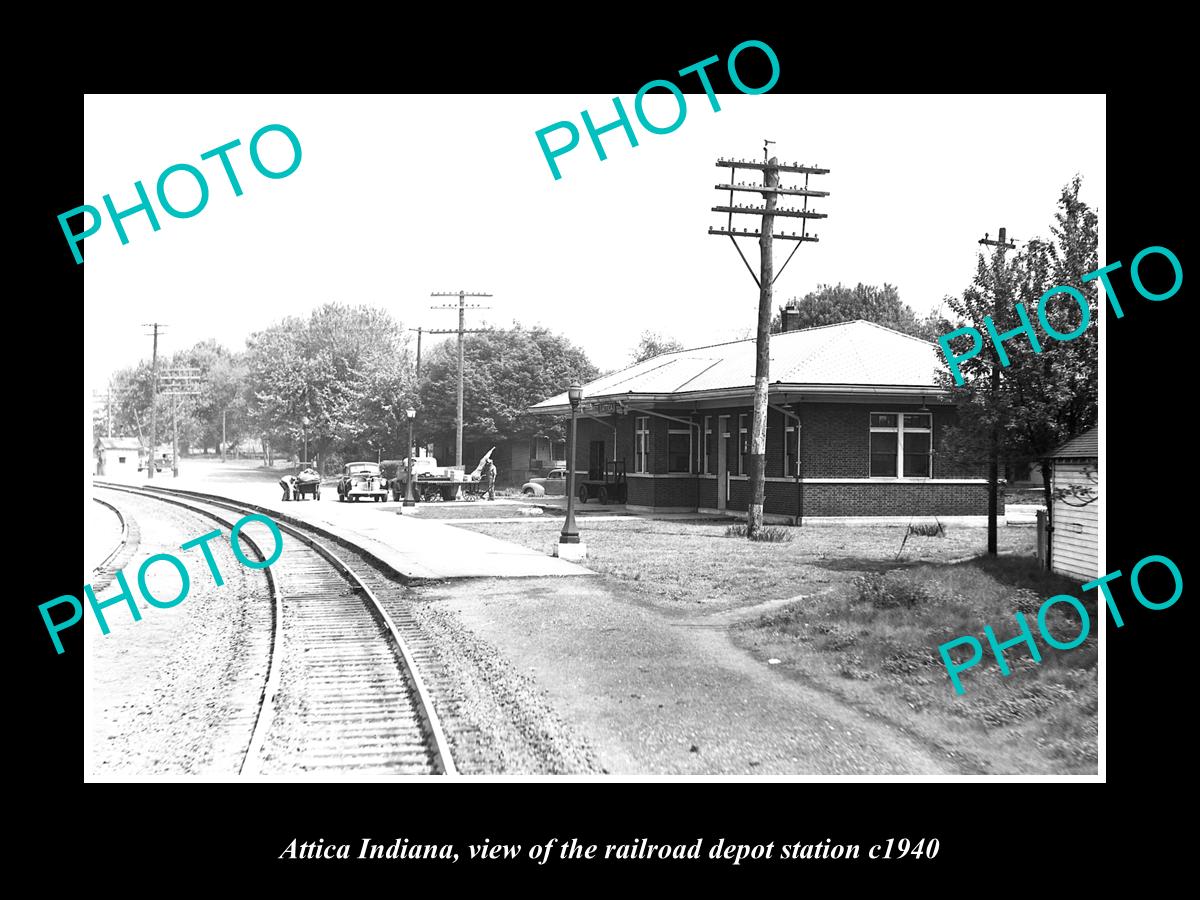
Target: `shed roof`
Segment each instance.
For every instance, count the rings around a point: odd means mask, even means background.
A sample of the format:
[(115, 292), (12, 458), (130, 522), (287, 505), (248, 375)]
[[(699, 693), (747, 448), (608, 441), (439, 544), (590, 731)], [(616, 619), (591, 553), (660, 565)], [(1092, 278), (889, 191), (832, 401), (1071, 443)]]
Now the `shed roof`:
[(1098, 458), (1098, 428), (1094, 426), (1069, 440), (1052, 453), (1050, 458), (1060, 459), (1065, 458)]
[[(772, 335), (770, 340), (772, 389), (798, 389), (825, 386), (878, 393), (887, 388), (940, 394), (945, 391), (936, 381), (939, 351), (936, 344), (862, 320)], [(669, 399), (704, 395), (737, 394), (753, 391), (757, 343), (753, 338), (662, 354), (585, 384), (584, 395), (587, 400), (623, 399), (631, 395)], [(534, 412), (556, 412), (569, 403), (565, 392), (540, 401), (529, 409)]]
[(137, 450), (141, 448), (141, 443), (137, 437), (99, 437), (97, 445), (100, 449), (123, 450)]

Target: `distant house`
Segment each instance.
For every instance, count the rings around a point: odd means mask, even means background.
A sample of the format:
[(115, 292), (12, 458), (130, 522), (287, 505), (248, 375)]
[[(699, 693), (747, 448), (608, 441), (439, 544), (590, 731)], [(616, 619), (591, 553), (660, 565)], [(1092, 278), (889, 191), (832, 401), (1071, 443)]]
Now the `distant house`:
[[(940, 453), (946, 429), (957, 422), (957, 409), (936, 379), (939, 351), (935, 344), (862, 320), (772, 335), (766, 442), (765, 518), (779, 522), (828, 517), (986, 517), (988, 494), (983, 471), (954, 464)], [(584, 385), (573, 464), (576, 471), (602, 478), (605, 462), (625, 460), (628, 479), (628, 508), (654, 511), (745, 512), (750, 499), (749, 466), (756, 341), (746, 340), (661, 354)], [(570, 414), (566, 392), (534, 404), (530, 412), (551, 415)]]
[(102, 437), (97, 440), (95, 449), (96, 461), (96, 475), (108, 477), (119, 477), (126, 474), (136, 476), (142, 452), (140, 439), (129, 437)]
[(1051, 455), (1051, 472), (1052, 506), (1050, 521), (1049, 544), (1050, 568), (1055, 572), (1088, 581), (1099, 577), (1098, 558), (1098, 429), (1093, 427), (1068, 441)]

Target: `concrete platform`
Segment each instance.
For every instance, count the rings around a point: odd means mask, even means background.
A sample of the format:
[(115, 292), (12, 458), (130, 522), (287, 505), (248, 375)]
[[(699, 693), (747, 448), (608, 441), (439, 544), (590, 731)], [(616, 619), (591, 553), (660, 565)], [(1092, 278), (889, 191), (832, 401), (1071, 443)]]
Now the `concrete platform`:
[(472, 531), (454, 527), (449, 523), (402, 514), (402, 503), (391, 501), (384, 503), (366, 501), (339, 503), (334, 485), (322, 484), (322, 500), (283, 501), (277, 484), (257, 482), (215, 484), (208, 480), (181, 478), (156, 479), (152, 487), (203, 492), (247, 502), (322, 528), (370, 552), (402, 576), (411, 579), (430, 579), (590, 575), (594, 573), (580, 565)]

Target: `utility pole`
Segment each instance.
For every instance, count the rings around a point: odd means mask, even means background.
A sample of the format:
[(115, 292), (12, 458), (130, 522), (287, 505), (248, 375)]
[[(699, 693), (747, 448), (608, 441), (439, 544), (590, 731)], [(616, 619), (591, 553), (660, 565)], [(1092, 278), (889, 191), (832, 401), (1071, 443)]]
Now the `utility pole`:
[[(995, 557), (998, 552), (998, 501), (999, 421), (995, 420), (991, 428), (988, 468), (988, 554)], [(1006, 227), (999, 229), (999, 240), (990, 240), (988, 233), (977, 243), (981, 245), (996, 247), (995, 260), (996, 284), (994, 291), (993, 321), (999, 321), (1002, 310), (1001, 296), (1004, 290), (1003, 273), (1005, 253), (1010, 249), (1015, 249), (1015, 241), (1007, 241)], [(991, 406), (994, 415), (996, 410), (1000, 384), (1000, 365), (998, 354), (993, 362), (990, 382)]]
[[(807, 235), (807, 220), (826, 218), (826, 214), (808, 210), (809, 197), (828, 197), (828, 192), (808, 189), (809, 175), (827, 174), (829, 170), (814, 166), (779, 163), (776, 157), (768, 157), (768, 145), (775, 142), (764, 140), (763, 163), (719, 158), (716, 166), (731, 168), (730, 183), (715, 185), (718, 190), (729, 190), (728, 205), (711, 207), (713, 211), (728, 213), (727, 228), (709, 228), (709, 234), (728, 235), (760, 290), (756, 345), (756, 364), (750, 454), (751, 495), (747, 512), (747, 534), (754, 539), (761, 530), (765, 497), (765, 463), (770, 357), (769, 345), (774, 283), (804, 241), (819, 241), (818, 235)], [(757, 238), (760, 248), (760, 274), (755, 274), (736, 240), (737, 236)], [(776, 274), (773, 265), (773, 243), (775, 239), (797, 241), (796, 246)], [(802, 234), (774, 232), (774, 219), (778, 216), (801, 218)], [(732, 214), (746, 214), (761, 216), (760, 228), (751, 233), (748, 229), (736, 230), (732, 223)], [(762, 194), (764, 202), (762, 207), (734, 205), (734, 191), (750, 191)], [(735, 181), (737, 168), (762, 171), (762, 186)], [(780, 172), (802, 173), (805, 179), (803, 188), (785, 188), (780, 186)], [(778, 209), (776, 204), (780, 195), (803, 197), (803, 208)], [(718, 473), (718, 477), (726, 477), (726, 473)]]
[(221, 454), (221, 462), (226, 463), (226, 416), (227, 410), (223, 409), (222, 412), (222, 431)]
[(178, 401), (180, 397), (196, 396), (200, 393), (198, 387), (201, 380), (200, 371), (198, 367), (174, 367), (164, 371), (163, 378), (165, 385), (164, 396), (172, 397), (172, 461), (173, 477), (178, 477), (179, 472), (178, 461)]
[(423, 328), (419, 327), (415, 329), (408, 329), (410, 332), (415, 331), (418, 336), (417, 340), (416, 361), (416, 379), (419, 381), (421, 373), (421, 353)]
[(491, 307), (465, 303), (465, 297), (490, 297), (494, 295), (460, 291), (445, 293), (431, 293), (431, 297), (458, 297), (458, 303), (429, 307), (433, 309), (458, 309), (458, 329), (430, 330), (430, 334), (446, 334), (457, 333), (458, 373), (457, 398), (456, 467), (463, 465), (462, 452), (463, 445), (464, 365), (463, 334), (470, 332), (488, 331), (492, 329), (465, 329), (465, 309), (490, 309)]
[(93, 390), (92, 395), (92, 401), (94, 406), (104, 405), (106, 424), (105, 431), (107, 437), (112, 438), (111, 396), (112, 390), (111, 378), (106, 391), (104, 394)]
[(157, 446), (157, 406), (158, 386), (157, 363), (157, 348), (159, 331), (167, 326), (160, 323), (144, 323), (143, 327), (153, 327), (152, 374), (151, 423), (150, 446), (148, 455), (147, 478), (154, 479), (154, 457)]

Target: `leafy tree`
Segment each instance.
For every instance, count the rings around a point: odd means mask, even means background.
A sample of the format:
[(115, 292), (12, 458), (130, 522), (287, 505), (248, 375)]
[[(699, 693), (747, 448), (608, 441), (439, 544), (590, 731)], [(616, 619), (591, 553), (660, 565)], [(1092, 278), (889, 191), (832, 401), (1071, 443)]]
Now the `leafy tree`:
[(664, 337), (658, 333), (647, 330), (642, 333), (638, 344), (631, 355), (631, 362), (637, 363), (656, 356), (684, 349), (683, 345), (676, 340)]
[[(1062, 190), (1051, 232), (1052, 240), (1033, 240), (1006, 261), (999, 252), (990, 259), (980, 252), (975, 279), (960, 298), (947, 298), (956, 327), (971, 326), (983, 332), (983, 316), (992, 315), (999, 334), (1020, 326), (1014, 303), (1022, 302), (1038, 336), (1041, 352), (1035, 352), (1025, 334), (1003, 342), (1010, 365), (1001, 368), (999, 391), (993, 396), (989, 378), (998, 358), (989, 340), (979, 355), (959, 364), (964, 384), (956, 387), (943, 355), (938, 378), (960, 402), (958, 426), (947, 429), (943, 451), (956, 460), (977, 463), (986, 459), (992, 426), (999, 428), (1002, 451), (1009, 462), (1041, 462), (1044, 496), (1048, 509), (1052, 500), (1049, 470), (1050, 455), (1061, 443), (1096, 423), (1098, 391), (1098, 293), (1094, 282), (1083, 283), (1080, 276), (1097, 269), (1097, 214), (1078, 198), (1081, 182), (1078, 176)], [(1043, 292), (1060, 285), (1072, 286), (1085, 297), (1090, 323), (1081, 335), (1067, 342), (1047, 336), (1038, 325), (1036, 309)], [(1083, 312), (1069, 296), (1061, 293), (1046, 304), (1048, 323), (1059, 333), (1072, 333), (1080, 323)]]
[[(586, 382), (596, 377), (597, 371), (581, 349), (541, 326), (528, 329), (516, 324), (511, 328), (480, 332), (464, 336), (464, 438), (474, 440), (505, 439), (543, 435), (559, 441), (566, 437), (562, 421), (549, 422), (546, 417), (528, 414), (527, 407), (565, 390), (574, 378)], [(456, 427), (457, 383), (457, 339), (437, 344), (428, 355), (420, 388), (421, 416), (424, 434), (454, 434)]]
[(306, 432), (309, 455), (334, 451), (344, 455), (371, 455), (388, 445), (407, 441), (396, 415), (415, 395), (407, 358), (408, 336), (390, 314), (378, 308), (331, 303), (314, 310), (308, 320), (289, 318), (249, 337), (246, 363), (249, 384), (248, 415), (255, 428), (272, 445), (299, 453)]
[[(936, 340), (937, 313), (919, 319), (913, 309), (901, 301), (896, 287), (886, 284), (881, 287), (858, 284), (854, 289), (839, 284), (835, 286), (821, 285), (797, 301), (799, 312), (799, 329), (843, 323), (861, 319), (930, 341)], [(780, 306), (772, 320), (771, 333), (782, 332), (782, 315), (784, 306)]]

